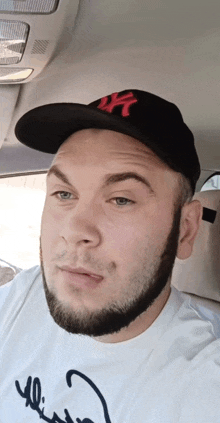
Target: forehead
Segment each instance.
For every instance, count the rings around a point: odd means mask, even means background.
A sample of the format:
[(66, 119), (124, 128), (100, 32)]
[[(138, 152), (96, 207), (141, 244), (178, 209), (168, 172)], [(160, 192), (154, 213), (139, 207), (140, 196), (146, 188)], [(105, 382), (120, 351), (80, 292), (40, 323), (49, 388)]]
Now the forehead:
[(173, 203), (179, 193), (179, 174), (171, 169), (151, 150), (142, 143), (132, 137), (112, 131), (106, 130), (101, 130), (90, 129), (79, 131), (71, 136), (62, 144), (53, 161), (52, 166), (56, 165), (61, 172), (66, 175), (71, 184), (80, 190), (85, 190), (88, 192), (93, 192), (102, 188), (105, 180), (109, 177), (113, 178), (120, 174), (129, 173), (135, 173), (139, 177), (145, 180), (158, 197), (169, 203)]
[(86, 130), (79, 131), (69, 137), (60, 147), (54, 159), (53, 164), (67, 164), (97, 166), (108, 162), (108, 165), (123, 166), (127, 165), (140, 166), (146, 168), (165, 170), (169, 171), (170, 169), (152, 150), (139, 141), (129, 136), (109, 130), (88, 129)]

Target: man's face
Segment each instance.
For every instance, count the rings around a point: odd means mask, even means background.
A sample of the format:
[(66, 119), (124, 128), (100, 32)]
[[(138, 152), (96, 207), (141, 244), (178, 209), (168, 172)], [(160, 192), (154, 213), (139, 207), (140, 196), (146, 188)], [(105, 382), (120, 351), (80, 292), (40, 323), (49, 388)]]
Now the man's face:
[[(83, 130), (70, 137), (60, 148), (54, 160), (47, 179), (47, 194), (42, 218), (41, 241), (41, 258), (45, 292), (51, 314), (59, 325), (69, 332), (98, 336), (118, 332), (129, 325), (145, 312), (162, 294), (170, 276), (177, 249), (180, 208), (174, 214), (178, 180), (177, 173), (168, 168), (153, 152), (141, 143), (128, 136), (111, 131), (101, 130)], [(86, 272), (101, 276), (95, 277), (75, 274), (80, 267)]]

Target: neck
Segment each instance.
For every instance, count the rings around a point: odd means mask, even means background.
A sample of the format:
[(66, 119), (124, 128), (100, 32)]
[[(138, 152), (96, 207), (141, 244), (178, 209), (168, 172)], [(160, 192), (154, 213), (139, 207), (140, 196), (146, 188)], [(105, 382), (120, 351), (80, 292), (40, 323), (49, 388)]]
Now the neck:
[(148, 329), (153, 323), (159, 315), (167, 302), (171, 292), (170, 281), (168, 281), (164, 289), (151, 306), (144, 312), (139, 316), (132, 322), (131, 322), (129, 326), (122, 329), (119, 332), (98, 337), (94, 337), (94, 339), (100, 342), (107, 343), (117, 343), (126, 341), (131, 339), (139, 335)]

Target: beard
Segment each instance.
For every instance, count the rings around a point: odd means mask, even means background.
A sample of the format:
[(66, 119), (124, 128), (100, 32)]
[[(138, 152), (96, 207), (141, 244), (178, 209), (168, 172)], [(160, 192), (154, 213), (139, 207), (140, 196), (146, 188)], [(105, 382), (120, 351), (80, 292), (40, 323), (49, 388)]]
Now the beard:
[[(41, 269), (45, 294), (50, 313), (56, 323), (68, 333), (86, 335), (96, 337), (107, 335), (119, 332), (123, 328), (128, 327), (134, 320), (149, 308), (163, 291), (170, 279), (178, 247), (179, 232), (181, 213), (181, 207), (179, 204), (175, 209), (173, 220), (172, 227), (166, 241), (162, 252), (159, 258), (155, 258), (155, 262), (151, 267), (151, 271), (145, 269), (141, 273), (136, 272), (130, 279), (134, 285), (138, 283), (138, 287), (142, 282), (143, 290), (128, 300), (112, 303), (105, 308), (97, 311), (81, 310), (74, 310), (68, 305), (59, 300), (54, 293), (48, 289), (44, 269), (42, 249), (40, 248)], [(142, 262), (147, 262), (147, 253)]]

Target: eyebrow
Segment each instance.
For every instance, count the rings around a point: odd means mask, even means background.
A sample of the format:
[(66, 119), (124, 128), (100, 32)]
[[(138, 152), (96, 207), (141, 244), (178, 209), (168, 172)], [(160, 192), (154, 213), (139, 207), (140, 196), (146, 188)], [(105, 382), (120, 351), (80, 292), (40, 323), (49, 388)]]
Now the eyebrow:
[(61, 180), (66, 184), (70, 186), (72, 186), (72, 185), (69, 180), (67, 176), (56, 166), (58, 165), (53, 165), (49, 170), (47, 174), (47, 178), (49, 178), (49, 176), (54, 175)]
[(148, 188), (152, 189), (152, 188), (148, 180), (142, 176), (135, 172), (125, 172), (121, 173), (113, 174), (109, 175), (106, 175), (105, 181), (102, 187), (107, 186), (123, 181), (130, 179), (133, 179), (147, 186)]
[[(123, 173), (110, 174), (106, 175), (102, 188), (104, 188), (107, 186), (113, 185), (113, 184), (124, 181), (129, 179), (133, 179), (143, 184), (152, 190), (151, 184), (149, 182), (146, 178), (142, 176), (135, 172), (121, 172)], [(47, 176), (47, 178), (52, 175), (54, 175), (67, 185), (72, 186), (72, 185), (67, 176), (59, 169), (57, 165), (53, 165), (49, 170)]]

